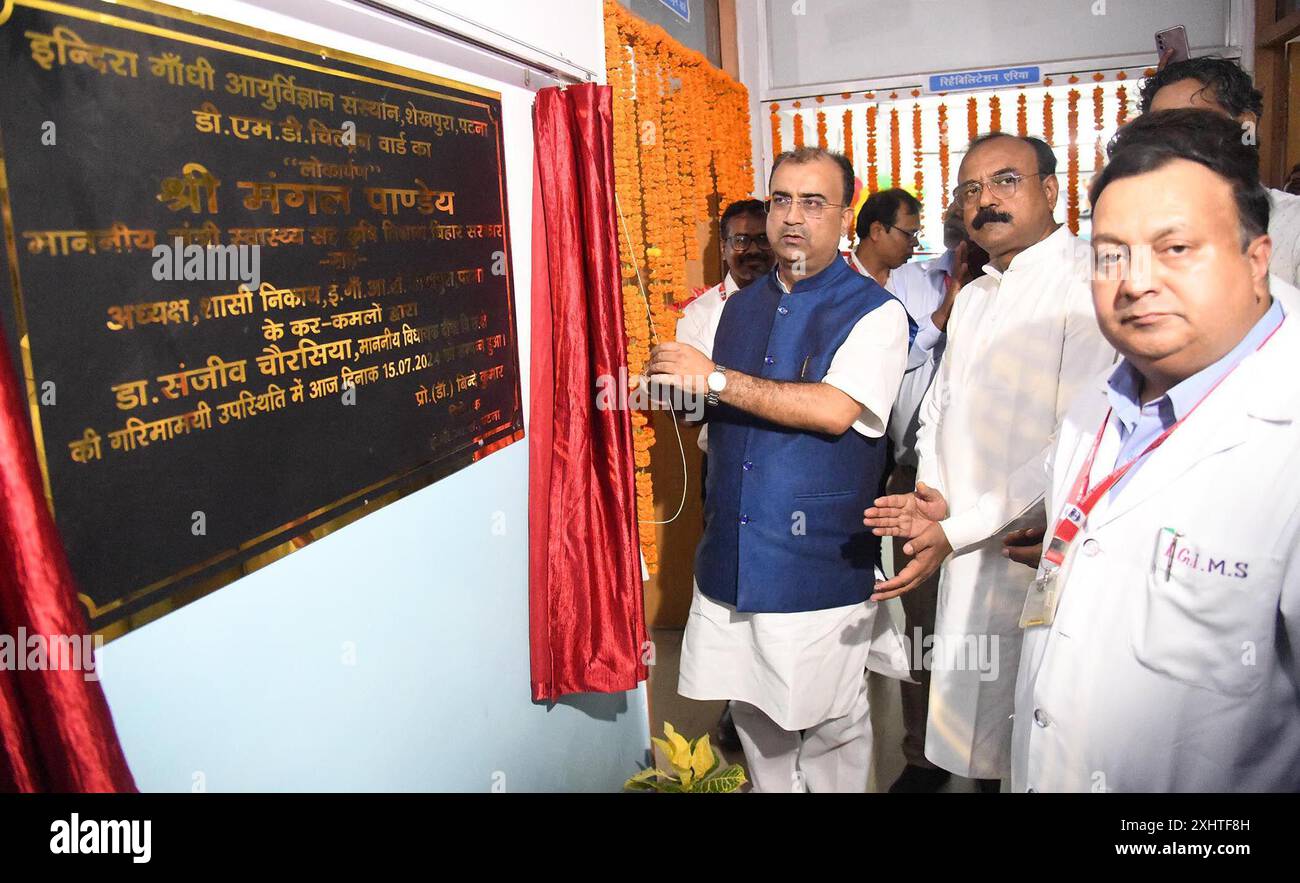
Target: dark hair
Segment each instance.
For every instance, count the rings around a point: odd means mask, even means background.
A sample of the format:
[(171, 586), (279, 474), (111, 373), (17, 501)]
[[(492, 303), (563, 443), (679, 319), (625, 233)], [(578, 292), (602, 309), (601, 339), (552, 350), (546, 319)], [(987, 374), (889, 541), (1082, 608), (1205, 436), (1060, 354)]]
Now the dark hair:
[(765, 221), (766, 213), (763, 202), (756, 199), (746, 199), (733, 202), (726, 207), (721, 217), (720, 224), (720, 235), (722, 239), (726, 239), (728, 232), (728, 222), (734, 218), (747, 215), (753, 216)]
[(1176, 109), (1144, 114), (1120, 128), (1108, 146), (1109, 161), (1094, 179), (1089, 192), (1090, 203), (1095, 207), (1104, 189), (1114, 181), (1155, 171), (1176, 159), (1188, 160), (1202, 165), (1231, 183), (1236, 204), (1243, 248), (1258, 236), (1267, 232), (1269, 217), (1269, 197), (1259, 178), (1257, 154), (1254, 147), (1247, 144), (1240, 123), (1212, 111), (1199, 109)]
[(859, 212), (856, 224), (856, 233), (859, 240), (868, 238), (872, 222), (878, 222), (885, 226), (893, 226), (901, 209), (910, 212), (920, 213), (921, 203), (911, 194), (899, 188), (893, 188), (875, 193), (868, 197)]
[(1044, 140), (1030, 136), (1023, 137), (1004, 132), (990, 132), (980, 135), (971, 141), (966, 150), (967, 155), (980, 145), (999, 138), (1009, 138), (1020, 141), (1030, 146), (1035, 154), (1039, 173), (1045, 175), (1055, 175), (1057, 164), (1056, 154)]
[(1264, 110), (1262, 93), (1254, 87), (1250, 76), (1233, 60), (1217, 57), (1200, 57), (1172, 63), (1143, 81), (1141, 89), (1141, 112), (1147, 114), (1158, 91), (1164, 87), (1188, 79), (1196, 80), (1212, 93), (1212, 98), (1235, 118), (1248, 111), (1261, 118)]
[[(772, 168), (772, 177), (781, 164), (788, 161), (797, 164), (805, 164), (823, 158), (831, 159), (840, 169), (843, 179), (843, 193), (841, 206), (851, 207), (855, 186), (855, 174), (851, 163), (843, 154), (816, 147), (804, 147), (796, 150), (782, 152), (775, 158)], [(768, 182), (770, 191), (771, 175)]]

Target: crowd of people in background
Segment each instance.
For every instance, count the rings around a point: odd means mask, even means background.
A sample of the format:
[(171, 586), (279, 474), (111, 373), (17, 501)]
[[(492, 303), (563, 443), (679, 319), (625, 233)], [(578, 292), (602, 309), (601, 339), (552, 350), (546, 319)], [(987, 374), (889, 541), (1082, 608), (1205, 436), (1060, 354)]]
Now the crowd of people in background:
[[(979, 136), (967, 148), (944, 220), (944, 252), (917, 262), (921, 204), (901, 188), (873, 193), (854, 215), (854, 168), (841, 154), (807, 147), (775, 157), (766, 198), (728, 205), (721, 218), (725, 280), (687, 304), (675, 341), (654, 348), (649, 378), (706, 398), (704, 516), (677, 691), (696, 700), (724, 700), (755, 792), (865, 792), (874, 744), (866, 673), (873, 670), (901, 681), (906, 767), (889, 791), (936, 792), (957, 774), (984, 791), (1300, 791), (1300, 385), (1300, 330), (1289, 316), (1300, 304), (1300, 196), (1262, 186), (1253, 133), (1264, 107), (1247, 74), (1230, 59), (1198, 58), (1166, 65), (1142, 84), (1140, 116), (1119, 130), (1091, 187), (1092, 236), (1083, 242), (1054, 218), (1060, 196), (1054, 151), (1042, 140), (999, 132)], [(901, 633), (881, 602), (901, 597), (905, 626)]]

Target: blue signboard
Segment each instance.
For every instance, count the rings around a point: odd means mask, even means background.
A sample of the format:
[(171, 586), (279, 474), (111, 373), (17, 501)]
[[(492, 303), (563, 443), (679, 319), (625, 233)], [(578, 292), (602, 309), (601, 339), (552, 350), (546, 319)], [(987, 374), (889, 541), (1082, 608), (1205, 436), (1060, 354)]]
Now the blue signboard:
[(690, 19), (689, 0), (660, 0), (661, 3), (670, 9), (688, 23)]
[(968, 90), (985, 90), (1038, 84), (1041, 80), (1040, 67), (1032, 66), (972, 71), (929, 76), (927, 91), (932, 93)]

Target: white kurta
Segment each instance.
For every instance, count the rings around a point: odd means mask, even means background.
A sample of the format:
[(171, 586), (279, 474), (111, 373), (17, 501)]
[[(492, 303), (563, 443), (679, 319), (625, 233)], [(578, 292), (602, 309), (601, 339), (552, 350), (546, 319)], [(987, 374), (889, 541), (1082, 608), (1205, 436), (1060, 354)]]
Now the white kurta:
[(1001, 556), (1001, 538), (1010, 528), (1045, 522), (1041, 503), (1047, 484), (1046, 462), (1054, 432), (1073, 395), (1116, 357), (1099, 330), (1092, 305), (1087, 248), (1063, 227), (1015, 257), (1005, 273), (992, 266), (958, 294), (949, 322), (945, 356), (921, 407), (918, 480), (942, 491), (950, 506), (950, 517), (941, 524), (955, 552), (943, 565), (938, 598), (925, 756), (943, 769), (971, 778), (1001, 778), (1009, 773), (1012, 708), (1021, 637), (1018, 621), (1033, 570)]
[[(858, 695), (866, 668), (897, 678), (910, 678), (907, 652), (888, 612), (873, 601), (823, 610), (789, 613), (737, 613), (733, 607), (704, 596), (696, 585), (683, 641), (678, 692), (684, 697), (700, 700), (739, 699), (758, 707), (783, 729), (801, 730), (846, 714)], [(843, 391), (864, 407), (852, 430), (871, 438), (883, 435), (906, 363), (908, 339), (905, 309), (897, 301), (884, 304), (860, 319), (833, 358), (823, 381)]]
[[(1291, 314), (1263, 348), (1248, 356), (1161, 447), (1141, 462), (1121, 491), (1102, 499), (1075, 540), (1062, 577), (1064, 586), (1054, 624), (1028, 629), (1025, 634), (1015, 707), (1012, 786), (1017, 791), (1300, 791), (1300, 456), (1300, 388), (1291, 381), (1300, 374), (1300, 316)], [(1109, 408), (1103, 375), (1081, 393), (1064, 420), (1053, 459), (1049, 511), (1059, 511)], [(1112, 416), (1094, 461), (1094, 484), (1113, 469), (1121, 445), (1117, 420)], [(1172, 562), (1160, 547), (1167, 528), (1181, 533)], [(1300, 295), (1273, 284), (1273, 294), (1285, 306)]]

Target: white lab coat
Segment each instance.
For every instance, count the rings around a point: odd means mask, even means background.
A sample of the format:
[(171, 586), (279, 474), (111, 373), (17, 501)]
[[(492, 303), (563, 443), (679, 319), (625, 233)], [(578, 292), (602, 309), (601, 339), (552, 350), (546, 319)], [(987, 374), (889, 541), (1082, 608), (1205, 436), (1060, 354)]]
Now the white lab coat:
[(949, 321), (946, 351), (922, 405), (918, 435), (918, 480), (940, 490), (949, 502), (951, 516), (941, 524), (955, 552), (944, 564), (939, 584), (925, 757), (940, 767), (970, 778), (1002, 778), (1010, 772), (1011, 716), (1021, 637), (1018, 621), (1033, 570), (1001, 556), (1001, 537), (1012, 528), (1046, 521), (1041, 506), (1047, 483), (1045, 468), (1051, 439), (1074, 394), (1114, 360), (1114, 351), (1100, 334), (1092, 304), (1086, 247), (1063, 227), (1017, 256), (1004, 274), (993, 268), (959, 292)]
[[(1300, 315), (1290, 315), (1265, 346), (1245, 359), (1177, 430), (1138, 467), (1118, 493), (1102, 498), (1073, 544), (1062, 575), (1064, 586), (1054, 624), (1026, 630), (1015, 704), (1012, 786), (1017, 791), (1300, 791), (1300, 455)], [(1109, 409), (1103, 374), (1068, 410), (1052, 460), (1050, 510), (1058, 513)], [(1112, 416), (1094, 462), (1093, 484), (1113, 470), (1120, 445), (1117, 419)], [(1164, 555), (1163, 528), (1181, 532), (1172, 564)], [(1273, 279), (1274, 294), (1286, 309), (1300, 294)]]

